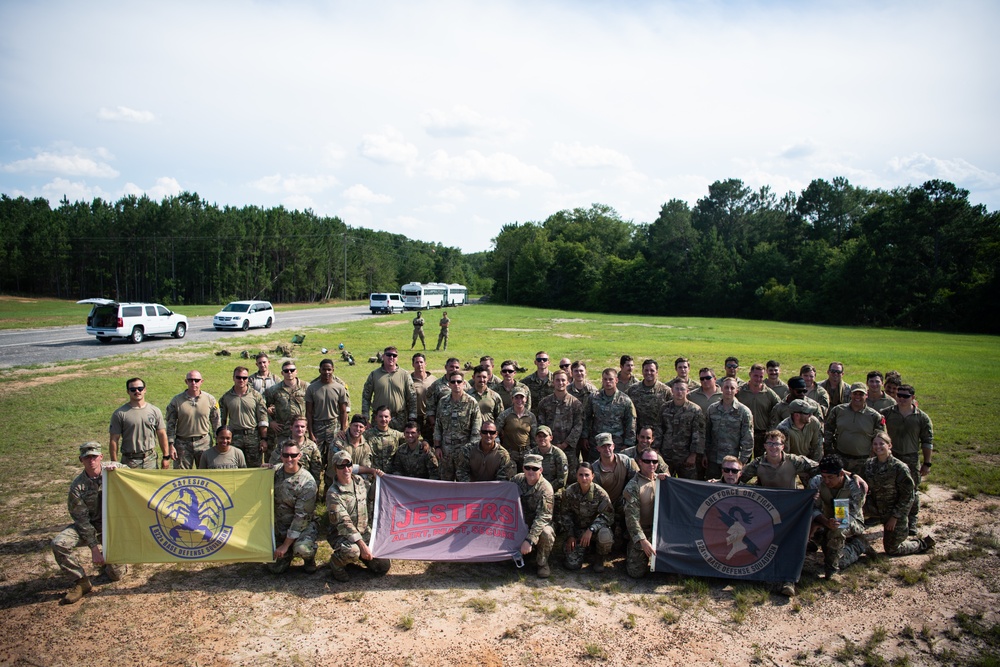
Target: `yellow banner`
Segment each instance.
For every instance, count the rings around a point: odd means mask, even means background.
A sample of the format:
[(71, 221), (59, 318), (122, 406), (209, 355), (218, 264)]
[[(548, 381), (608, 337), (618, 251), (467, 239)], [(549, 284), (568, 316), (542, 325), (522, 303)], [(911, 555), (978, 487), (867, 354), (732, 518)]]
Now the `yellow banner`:
[(153, 470), (118, 468), (103, 471), (103, 545), (106, 561), (112, 563), (196, 562), (202, 561), (257, 562), (273, 562), (274, 536), (273, 469)]

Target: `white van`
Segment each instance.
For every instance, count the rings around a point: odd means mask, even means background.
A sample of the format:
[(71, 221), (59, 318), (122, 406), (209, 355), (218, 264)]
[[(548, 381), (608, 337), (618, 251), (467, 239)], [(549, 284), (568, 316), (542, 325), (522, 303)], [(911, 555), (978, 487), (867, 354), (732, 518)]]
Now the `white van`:
[(404, 309), (403, 299), (400, 293), (372, 293), (370, 296), (370, 309), (372, 314), (385, 313), (389, 314), (396, 313), (402, 313)]

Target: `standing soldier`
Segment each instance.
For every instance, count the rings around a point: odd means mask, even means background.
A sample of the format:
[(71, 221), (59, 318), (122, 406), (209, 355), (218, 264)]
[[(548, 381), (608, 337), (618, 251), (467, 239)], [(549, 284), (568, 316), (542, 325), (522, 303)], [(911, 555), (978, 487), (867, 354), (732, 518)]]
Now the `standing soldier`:
[(427, 371), (426, 358), (422, 352), (418, 352), (413, 355), (411, 360), (413, 369), (411, 376), (413, 383), (416, 400), (417, 416), (416, 420), (422, 438), (429, 441), (433, 439), (433, 425), (427, 418), (427, 404), (431, 397), (429, 390), (437, 378)]
[(439, 321), (440, 331), (437, 343), (436, 351), (442, 350), (442, 342), (443, 344), (443, 349), (447, 351), (447, 348), (449, 333), (450, 320), (448, 316), (447, 311), (443, 311), (442, 317)]
[(501, 412), (496, 422), (501, 444), (508, 452), (517, 469), (521, 468), (523, 457), (534, 441), (538, 426), (536, 416), (526, 408), (528, 390), (521, 385), (513, 390), (513, 406)]
[[(933, 425), (929, 416), (915, 405), (915, 388), (909, 384), (899, 384), (896, 395), (897, 404), (882, 410), (886, 429), (893, 442), (893, 455), (908, 465), (915, 485), (919, 486), (920, 482), (930, 472), (933, 449)], [(916, 492), (909, 514), (909, 530), (911, 535), (915, 535), (919, 508), (919, 492)], [(922, 454), (923, 464), (918, 467), (918, 463)]]
[(767, 387), (764, 381), (765, 371), (763, 364), (756, 363), (751, 366), (749, 377), (749, 381), (738, 388), (738, 401), (749, 409), (753, 417), (753, 457), (762, 456), (764, 452), (763, 444), (770, 426), (771, 412), (781, 401), (777, 394)]
[(552, 526), (554, 501), (552, 485), (542, 476), (542, 457), (537, 455), (527, 455), (524, 461), (523, 472), (515, 475), (512, 481), (518, 486), (525, 524), (529, 525), (529, 531), (520, 549), (521, 556), (527, 556), (534, 551), (537, 568), (537, 576), (542, 579), (550, 576), (551, 570), (548, 562), (555, 539), (555, 534)]
[(92, 590), (93, 586), (85, 570), (72, 555), (72, 551), (79, 546), (90, 547), (92, 561), (95, 567), (100, 567), (111, 581), (118, 581), (127, 571), (127, 566), (106, 564), (102, 550), (102, 469), (117, 467), (122, 465), (114, 462), (104, 465), (99, 443), (91, 441), (81, 445), (79, 459), (83, 464), (83, 470), (70, 485), (67, 504), (73, 523), (53, 538), (52, 549), (55, 560), (62, 571), (74, 577), (74, 585), (61, 600), (60, 604), (74, 604)]
[(559, 370), (552, 374), (552, 383), (553, 393), (540, 401), (537, 416), (539, 424), (550, 426), (553, 434), (553, 444), (565, 453), (570, 467), (574, 468), (578, 460), (577, 448), (580, 437), (583, 431), (583, 407), (580, 401), (568, 393), (569, 378), (567, 372)]
[(277, 445), (289, 435), (289, 427), (293, 417), (306, 416), (305, 394), (307, 387), (305, 383), (297, 378), (297, 369), (294, 361), (289, 360), (282, 363), (282, 382), (269, 388), (264, 395), (270, 419), (268, 430), (270, 451), (277, 451)]
[(706, 428), (705, 415), (699, 407), (687, 399), (688, 388), (686, 383), (677, 383), (671, 388), (672, 399), (662, 410), (660, 419), (662, 434), (660, 452), (674, 476), (689, 479), (699, 479), (698, 457), (703, 456), (705, 451), (705, 434)]
[(404, 441), (404, 434), (390, 426), (391, 420), (389, 407), (383, 406), (378, 406), (375, 411), (373, 424), (365, 432), (364, 437), (367, 444), (371, 447), (372, 455), (371, 466), (385, 471), (390, 469), (392, 459), (398, 448)]
[(627, 388), (627, 393), (633, 404), (636, 414), (636, 431), (645, 427), (652, 427), (654, 435), (654, 448), (659, 449), (662, 439), (662, 431), (660, 425), (660, 416), (664, 407), (670, 400), (671, 395), (670, 390), (664, 383), (658, 380), (658, 362), (653, 359), (647, 359), (642, 362), (641, 368), (643, 379)]
[(844, 365), (840, 362), (834, 361), (829, 364), (828, 369), (828, 378), (819, 384), (826, 392), (829, 397), (831, 411), (837, 405), (848, 403), (851, 400), (850, 391), (845, 383), (843, 378), (844, 370)]
[(639, 456), (639, 471), (627, 484), (624, 491), (624, 511), (625, 523), (629, 536), (626, 557), (626, 573), (633, 578), (640, 578), (650, 571), (651, 562), (656, 553), (650, 539), (652, 534), (655, 504), (656, 479), (665, 479), (668, 474), (655, 472), (660, 460), (654, 449), (646, 449)]
[(718, 479), (721, 475), (721, 465), (725, 456), (736, 456), (744, 465), (753, 457), (754, 443), (753, 428), (754, 418), (750, 410), (737, 399), (737, 381), (732, 378), (725, 378), (722, 388), (723, 396), (721, 401), (710, 406), (706, 414), (705, 479)]
[(780, 362), (772, 359), (767, 361), (765, 365), (767, 377), (765, 383), (780, 399), (784, 399), (788, 392), (788, 386), (780, 379), (781, 367)]
[(109, 427), (109, 454), (112, 462), (118, 460), (119, 444), (122, 461), (131, 468), (157, 469), (156, 445), (159, 445), (162, 453), (162, 467), (167, 468), (171, 459), (171, 451), (162, 414), (159, 408), (145, 401), (145, 381), (137, 377), (126, 381), (129, 402), (121, 406), (112, 414)]
[(434, 436), (435, 454), (439, 462), (440, 479), (446, 481), (455, 481), (458, 451), (465, 445), (476, 440), (482, 424), (482, 419), (478, 404), (474, 399), (463, 391), (464, 375), (458, 370), (446, 376), (451, 392), (438, 402)]
[(614, 510), (608, 494), (598, 485), (593, 483), (593, 473), (591, 464), (584, 462), (579, 464), (576, 477), (577, 481), (565, 489), (561, 505), (561, 521), (563, 529), (568, 534), (565, 544), (565, 566), (571, 570), (579, 570), (590, 551), (595, 551), (591, 569), (596, 573), (604, 572), (605, 558), (610, 552), (613, 545), (613, 537), (611, 529), (614, 521)]
[(701, 408), (705, 414), (711, 405), (720, 401), (722, 397), (721, 389), (717, 383), (714, 371), (710, 368), (706, 367), (699, 370), (699, 381), (700, 385), (697, 390), (689, 392), (688, 399), (693, 402)]
[(675, 361), (675, 378), (666, 383), (668, 387), (672, 387), (677, 382), (687, 382), (689, 389), (689, 393), (700, 389), (700, 382), (690, 377), (690, 361), (685, 357), (678, 357)]
[(636, 412), (632, 400), (617, 388), (617, 372), (612, 368), (606, 368), (602, 373), (602, 389), (591, 396), (584, 418), (585, 429), (589, 451), (581, 452), (581, 456), (592, 462), (598, 459), (599, 453), (596, 446), (590, 446), (595, 440), (597, 433), (610, 433), (617, 449), (635, 446), (636, 422)]
[(537, 416), (541, 400), (553, 393), (552, 376), (549, 371), (550, 357), (546, 351), (538, 351), (535, 356), (536, 371), (519, 381), (529, 389), (530, 395), (529, 407)]
[(401, 429), (406, 422), (417, 419), (417, 401), (412, 376), (397, 365), (398, 351), (395, 346), (388, 346), (383, 350), (382, 366), (372, 371), (365, 382), (362, 392), (361, 414), (374, 421), (372, 410), (378, 406), (387, 406), (391, 413), (391, 424), (394, 429)]
[(411, 345), (411, 350), (413, 350), (418, 337), (422, 345), (424, 350), (426, 350), (425, 338), (423, 328), (425, 324), (425, 320), (422, 316), (422, 311), (418, 311), (416, 317), (412, 320), (413, 328), (413, 335)]
[(281, 377), (269, 372), (269, 358), (266, 353), (262, 352), (255, 357), (256, 365), (258, 369), (257, 373), (253, 374), (250, 379), (250, 384), (252, 388), (262, 395), (265, 395), (267, 390), (282, 381)]
[(330, 359), (323, 359), (319, 366), (320, 377), (308, 386), (305, 393), (306, 416), (310, 439), (315, 443), (323, 454), (322, 461), (326, 465), (328, 449), (338, 434), (347, 428), (347, 415), (350, 410), (350, 398), (346, 386), (334, 377), (334, 362)]
[(268, 564), (268, 568), (274, 575), (286, 572), (294, 556), (302, 557), (304, 563), (303, 572), (313, 574), (317, 569), (315, 559), (317, 533), (318, 529), (314, 517), (317, 489), (316, 481), (311, 474), (299, 465), (300, 450), (298, 445), (291, 441), (287, 441), (282, 444), (280, 452), (281, 465), (274, 468), (274, 517), (275, 541), (278, 545), (274, 552), (274, 563)]
[(525, 407), (530, 411), (531, 407), (530, 390), (528, 386), (515, 380), (514, 376), (516, 372), (516, 363), (512, 360), (504, 360), (501, 365), (501, 381), (493, 387), (503, 401), (504, 409), (508, 409), (513, 406), (513, 393), (515, 389), (521, 388), (525, 391), (526, 401)]
[(368, 483), (354, 472), (361, 472), (381, 476), (383, 471), (352, 464), (350, 456), (345, 452), (341, 451), (334, 454), (330, 464), (335, 470), (335, 481), (327, 491), (326, 500), (329, 524), (328, 540), (333, 550), (330, 561), (331, 574), (337, 581), (346, 582), (350, 579), (345, 566), (354, 563), (362, 563), (375, 574), (386, 574), (391, 566), (391, 560), (374, 558), (368, 545), (371, 537), (367, 499), (369, 494)]
[(825, 423), (827, 416), (831, 409), (830, 396), (824, 388), (815, 382), (817, 372), (815, 367), (810, 364), (805, 364), (800, 369), (799, 375), (805, 383), (806, 392), (805, 396), (811, 399), (820, 405), (820, 411), (817, 416)]
[(466, 392), (477, 401), (484, 421), (496, 422), (500, 414), (504, 410), (502, 398), (497, 392), (489, 388), (488, 384), (489, 376), (489, 371), (487, 367), (480, 365), (473, 369), (473, 386)]
[(823, 424), (813, 415), (818, 409), (818, 405), (799, 399), (794, 399), (788, 406), (791, 415), (779, 423), (775, 428), (785, 434), (786, 448), (789, 453), (806, 457), (819, 461), (823, 455)]
[(876, 433), (885, 431), (885, 420), (881, 414), (868, 406), (866, 402), (867, 388), (865, 384), (859, 382), (853, 384), (850, 389), (850, 402), (837, 405), (831, 409), (825, 424), (825, 452), (839, 454), (848, 470), (859, 475), (871, 453), (871, 443)]
[(242, 452), (248, 466), (254, 469), (261, 466), (262, 442), (266, 441), (268, 425), (267, 407), (263, 396), (249, 385), (250, 372), (247, 368), (240, 366), (234, 369), (233, 377), (234, 383), (233, 387), (223, 395), (220, 401), (220, 420), (223, 425), (227, 425), (232, 437), (231, 445)]
[(201, 390), (203, 379), (199, 371), (193, 370), (186, 374), (187, 389), (174, 397), (166, 408), (167, 436), (173, 451), (175, 469), (191, 469), (200, 466), (201, 454), (211, 447), (211, 435), (221, 424), (218, 401), (211, 395)]

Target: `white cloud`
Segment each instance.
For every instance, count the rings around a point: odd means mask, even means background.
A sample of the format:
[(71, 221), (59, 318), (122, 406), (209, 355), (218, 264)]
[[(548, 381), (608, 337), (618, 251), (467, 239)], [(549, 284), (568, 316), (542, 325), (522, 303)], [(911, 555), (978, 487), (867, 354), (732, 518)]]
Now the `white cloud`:
[(146, 194), (151, 200), (159, 201), (166, 197), (178, 194), (182, 191), (182, 188), (177, 180), (171, 177), (160, 177), (152, 187), (145, 189), (131, 182), (127, 182), (123, 188), (123, 195), (133, 195), (139, 197)]
[(467, 198), (464, 192), (459, 187), (447, 187), (432, 194), (436, 198), (452, 202), (464, 202)]
[(282, 204), (286, 209), (294, 211), (296, 210), (301, 211), (308, 209), (312, 210), (316, 213), (316, 204), (312, 197), (302, 194), (294, 194), (289, 196), (282, 198)]
[(427, 133), (431, 136), (439, 138), (448, 137), (485, 137), (502, 136), (511, 133), (515, 126), (510, 122), (502, 119), (486, 117), (465, 106), (455, 106), (449, 111), (433, 109), (424, 112), (421, 116), (421, 123)]
[(98, 113), (98, 119), (108, 121), (121, 121), (142, 124), (153, 122), (156, 118), (153, 112), (133, 109), (123, 106), (119, 106), (112, 108), (102, 107)]
[(527, 186), (552, 186), (555, 182), (553, 176), (538, 167), (524, 163), (514, 156), (507, 153), (496, 153), (485, 155), (475, 150), (469, 150), (460, 155), (449, 155), (445, 150), (437, 150), (431, 156), (425, 167), (427, 175), (438, 180), (452, 180), (471, 183), (512, 183)]
[(915, 153), (906, 157), (894, 157), (888, 161), (889, 170), (898, 177), (902, 177), (911, 184), (918, 185), (929, 180), (938, 179), (952, 182), (962, 187), (980, 189), (992, 189), (1000, 187), (1000, 175), (980, 168), (961, 158), (948, 159), (936, 158), (920, 153)]
[(580, 168), (615, 168), (628, 170), (632, 168), (630, 158), (615, 150), (598, 146), (584, 146), (579, 143), (567, 144), (556, 142), (550, 152), (551, 157), (561, 163)]
[(324, 148), (322, 158), (325, 166), (332, 167), (338, 167), (342, 166), (347, 156), (347, 152), (341, 145), (334, 143), (329, 143)]
[(517, 190), (512, 188), (488, 188), (484, 190), (484, 194), (490, 197), (512, 200), (518, 199), (521, 197), (521, 193)]
[(291, 195), (316, 194), (336, 186), (340, 183), (337, 178), (331, 175), (320, 175), (312, 176), (296, 175), (282, 176), (280, 173), (260, 178), (247, 184), (253, 188), (269, 194), (287, 194)]
[(815, 154), (818, 150), (818, 146), (811, 140), (807, 139), (782, 147), (779, 152), (778, 156), (785, 159), (792, 160), (807, 158)]
[(113, 196), (96, 186), (90, 186), (83, 182), (72, 182), (62, 178), (56, 178), (41, 187), (41, 196), (48, 199), (52, 206), (57, 206), (64, 196), (71, 202), (80, 201), (90, 202), (95, 198), (100, 198), (110, 202)]
[(106, 163), (96, 161), (82, 154), (68, 155), (61, 155), (49, 152), (40, 152), (36, 156), (16, 161), (3, 165), (3, 171), (12, 173), (23, 172), (33, 173), (50, 172), (68, 176), (82, 176), (98, 178), (116, 178), (120, 173)]
[(359, 149), (361, 154), (365, 157), (379, 163), (403, 165), (412, 165), (417, 159), (419, 153), (418, 149), (414, 144), (407, 142), (401, 133), (391, 127), (387, 127), (382, 134), (365, 134)]
[(376, 203), (383, 204), (390, 203), (394, 200), (390, 196), (375, 193), (366, 186), (359, 184), (355, 184), (346, 189), (342, 193), (343, 197), (353, 202)]

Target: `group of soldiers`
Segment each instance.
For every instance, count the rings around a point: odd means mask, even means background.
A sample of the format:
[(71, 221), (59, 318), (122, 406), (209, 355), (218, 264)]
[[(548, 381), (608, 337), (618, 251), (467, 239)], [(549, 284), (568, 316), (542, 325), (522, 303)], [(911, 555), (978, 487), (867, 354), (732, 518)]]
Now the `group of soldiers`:
[[(171, 399), (164, 418), (158, 408), (144, 401), (145, 381), (134, 377), (125, 382), (130, 400), (111, 415), (108, 466), (143, 468), (162, 468), (274, 468), (275, 536), (273, 573), (285, 572), (294, 557), (302, 558), (307, 574), (316, 571), (317, 499), (326, 498), (331, 576), (347, 581), (346, 565), (360, 562), (376, 573), (388, 572), (390, 562), (374, 558), (369, 547), (375, 476), (392, 474), (449, 481), (512, 481), (519, 487), (528, 535), (519, 551), (533, 556), (539, 577), (550, 576), (550, 556), (560, 534), (567, 568), (577, 570), (590, 558), (593, 571), (600, 572), (615, 549), (625, 551), (627, 574), (638, 578), (649, 572), (655, 480), (669, 476), (723, 483), (816, 489), (813, 541), (823, 552), (827, 577), (873, 551), (864, 536), (866, 525), (883, 525), (885, 554), (918, 553), (934, 546), (932, 537), (916, 537), (919, 481), (929, 473), (933, 448), (933, 423), (916, 405), (915, 390), (895, 373), (868, 372), (866, 383), (845, 384), (843, 363), (829, 363), (827, 380), (816, 384), (816, 368), (807, 364), (785, 383), (777, 361), (751, 365), (747, 381), (739, 379), (739, 360), (727, 357), (721, 384), (710, 367), (691, 377), (687, 358), (675, 359), (675, 377), (663, 383), (656, 359), (643, 360), (638, 378), (632, 356), (622, 355), (618, 368), (602, 369), (600, 389), (589, 382), (585, 362), (562, 358), (551, 372), (548, 352), (535, 353), (536, 370), (517, 381), (517, 362), (504, 359), (496, 376), (494, 358), (483, 355), (467, 379), (459, 358), (448, 358), (442, 378), (430, 374), (423, 352), (412, 354), (412, 372), (398, 367), (398, 348), (389, 345), (363, 385), (360, 412), (352, 416), (348, 388), (335, 374), (332, 359), (321, 360), (315, 381), (303, 383), (294, 360), (283, 361), (280, 377), (270, 373), (267, 354), (256, 356), (257, 374), (241, 366), (234, 369), (233, 387), (218, 400), (201, 390), (202, 376), (197, 370), (186, 373), (187, 389)], [(84, 470), (71, 486), (68, 509), (75, 522), (52, 542), (58, 564), (77, 581), (63, 601), (76, 602), (93, 586), (71, 552), (77, 546), (90, 546), (95, 567), (104, 565), (100, 550), (100, 445), (91, 441), (80, 448)], [(120, 577), (123, 570), (105, 566), (108, 579)], [(794, 595), (794, 582), (785, 582), (780, 592)]]

